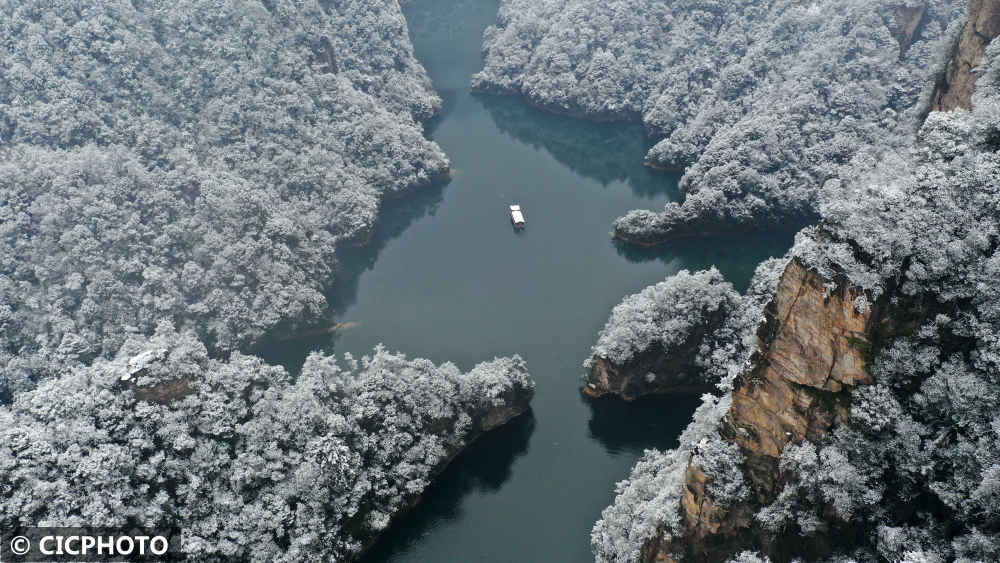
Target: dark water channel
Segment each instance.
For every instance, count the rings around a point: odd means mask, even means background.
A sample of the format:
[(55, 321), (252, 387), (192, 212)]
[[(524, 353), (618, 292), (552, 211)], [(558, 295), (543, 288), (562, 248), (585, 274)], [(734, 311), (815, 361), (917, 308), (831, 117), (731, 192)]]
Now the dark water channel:
[[(614, 483), (624, 478), (644, 449), (672, 447), (697, 403), (697, 397), (672, 397), (626, 404), (611, 400), (588, 403), (578, 393), (581, 365), (612, 307), (625, 296), (684, 268), (701, 269), (714, 265), (742, 290), (759, 261), (789, 248), (791, 235), (687, 241), (644, 252), (617, 247), (607, 234), (614, 219), (632, 208), (658, 208), (678, 196), (675, 177), (650, 171), (640, 164), (648, 145), (640, 126), (600, 125), (554, 116), (531, 109), (517, 99), (475, 96), (468, 92), (469, 77), (481, 68), (480, 46), (483, 29), (496, 20), (496, 0), (414, 0), (405, 8), (416, 52), (445, 101), (444, 113), (427, 130), (451, 158), (455, 174), (449, 183), (388, 204), (372, 245), (342, 254), (344, 269), (332, 298), (336, 320), (359, 323), (341, 334), (304, 340), (267, 356), (297, 370), (309, 350), (320, 349), (363, 355), (379, 343), (412, 356), (454, 362), (464, 369), (497, 355), (522, 354), (538, 384), (532, 414), (484, 437), (453, 462), (415, 510), (396, 521), (365, 561), (426, 562), (475, 561), (588, 561), (590, 528), (613, 497)], [(514, 233), (505, 207), (518, 202), (525, 210), (527, 229)]]

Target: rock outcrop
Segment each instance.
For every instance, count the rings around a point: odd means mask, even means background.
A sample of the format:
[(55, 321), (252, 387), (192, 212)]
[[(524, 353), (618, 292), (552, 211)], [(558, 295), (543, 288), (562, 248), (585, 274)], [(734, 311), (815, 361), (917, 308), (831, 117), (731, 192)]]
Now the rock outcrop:
[(901, 5), (894, 8), (891, 19), (887, 23), (887, 25), (899, 44), (901, 58), (913, 43), (924, 20), (927, 10), (927, 2), (915, 6)]
[[(859, 532), (852, 524), (838, 519), (828, 507), (816, 507), (825, 524), (824, 533), (784, 536), (766, 531), (754, 516), (761, 508), (774, 502), (790, 478), (779, 465), (782, 450), (789, 444), (818, 443), (836, 427), (848, 421), (853, 390), (874, 382), (867, 366), (878, 350), (897, 336), (913, 333), (923, 322), (947, 310), (930, 295), (906, 295), (890, 285), (876, 300), (841, 276), (826, 278), (793, 259), (785, 270), (758, 330), (758, 348), (734, 384), (731, 404), (719, 427), (720, 436), (738, 447), (743, 459), (740, 469), (751, 494), (727, 505), (713, 496), (710, 472), (690, 461), (685, 470), (679, 505), (680, 525), (662, 524), (657, 534), (642, 545), (642, 561), (723, 561), (746, 549), (762, 552), (773, 560), (818, 559), (850, 544)], [(971, 0), (969, 18), (934, 92), (931, 109), (939, 111), (961, 107), (970, 109), (977, 68), (990, 41), (1000, 33), (1000, 0)], [(897, 9), (893, 29), (903, 51), (919, 32), (920, 20), (924, 17), (920, 8)], [(871, 306), (856, 307), (860, 296)]]
[(606, 358), (596, 356), (592, 358), (592, 367), (583, 390), (586, 395), (595, 398), (606, 395), (616, 395), (629, 402), (643, 395), (670, 393), (696, 393), (709, 391), (715, 388), (699, 375), (702, 370), (693, 364), (697, 351), (697, 345), (703, 334), (699, 334), (692, 342), (667, 352), (657, 345), (620, 365)]
[[(745, 372), (736, 380), (732, 404), (720, 431), (725, 439), (738, 445), (745, 457), (744, 474), (753, 491), (750, 500), (724, 508), (715, 503), (708, 492), (706, 475), (695, 465), (688, 466), (680, 510), (685, 530), (684, 535), (652, 541), (644, 551), (646, 561), (719, 560), (750, 544), (778, 555), (784, 550), (758, 528), (752, 516), (759, 507), (774, 500), (780, 490), (778, 463), (782, 450), (788, 443), (819, 439), (834, 426), (847, 420), (851, 389), (873, 382), (865, 367), (874, 341), (882, 329), (880, 303), (863, 312), (856, 309), (853, 301), (863, 292), (841, 280), (831, 292), (828, 281), (793, 259), (786, 268), (758, 332), (758, 348)], [(797, 546), (800, 553), (809, 546)]]
[(946, 66), (935, 87), (931, 104), (931, 111), (947, 111), (957, 108), (972, 109), (972, 94), (978, 77), (975, 71), (981, 60), (989, 43), (1000, 33), (1000, 0), (971, 0), (969, 18), (965, 25)]
[(849, 287), (842, 287), (828, 295), (825, 285), (827, 281), (806, 269), (797, 261), (792, 261), (786, 269), (774, 299), (766, 311), (766, 320), (759, 332), (760, 350), (752, 368), (738, 380), (728, 420), (733, 441), (749, 452), (777, 459), (787, 442), (818, 439), (834, 424), (847, 418), (847, 408), (838, 400), (845, 397), (843, 392), (858, 385), (872, 383), (865, 369), (865, 355), (870, 349), (872, 311), (858, 312), (852, 302), (862, 291)]
[[(530, 403), (534, 395), (534, 389), (518, 385), (503, 394), (501, 404), (488, 407), (473, 415), (479, 433), (484, 433), (500, 427), (528, 411), (530, 407)], [(468, 438), (468, 443), (473, 442), (478, 435), (478, 432)]]
[(683, 270), (661, 282), (627, 297), (615, 307), (592, 349), (592, 356), (583, 364), (589, 371), (583, 391), (592, 398), (613, 393), (627, 400), (649, 394), (711, 390), (719, 377), (705, 367), (712, 361), (705, 354), (715, 340), (728, 338), (733, 329), (729, 325), (733, 312), (740, 309), (743, 299), (716, 269), (693, 273)]

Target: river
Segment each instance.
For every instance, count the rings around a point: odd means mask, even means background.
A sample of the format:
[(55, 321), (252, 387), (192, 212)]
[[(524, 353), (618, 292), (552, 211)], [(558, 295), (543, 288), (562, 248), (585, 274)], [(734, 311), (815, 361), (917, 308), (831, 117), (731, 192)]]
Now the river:
[[(649, 143), (639, 125), (597, 124), (541, 113), (515, 98), (474, 96), (467, 89), (471, 75), (481, 68), (480, 48), (483, 29), (496, 20), (496, 0), (413, 0), (404, 7), (416, 52), (445, 103), (441, 116), (428, 126), (428, 135), (445, 150), (454, 165), (451, 182), (387, 204), (371, 245), (341, 253), (343, 268), (330, 300), (337, 321), (358, 323), (335, 336), (315, 337), (263, 355), (296, 371), (311, 349), (366, 354), (377, 344), (438, 362), (451, 361), (464, 369), (494, 356), (518, 353), (525, 358), (538, 387), (531, 414), (483, 437), (454, 461), (411, 512), (399, 518), (367, 556), (366, 562), (537, 561), (590, 561), (589, 530), (613, 497), (614, 484), (625, 477), (645, 448), (672, 448), (698, 402), (697, 396), (673, 396), (625, 404), (614, 399), (587, 401), (579, 393), (581, 365), (613, 306), (623, 298), (684, 268), (695, 270), (715, 265), (742, 291), (758, 262), (772, 255), (782, 255), (791, 243), (791, 234), (684, 241), (648, 251), (617, 246), (608, 235), (613, 219), (634, 208), (657, 209), (678, 198), (677, 177), (649, 170), (640, 165)], [(514, 232), (506, 208), (515, 202), (525, 210), (527, 229)]]

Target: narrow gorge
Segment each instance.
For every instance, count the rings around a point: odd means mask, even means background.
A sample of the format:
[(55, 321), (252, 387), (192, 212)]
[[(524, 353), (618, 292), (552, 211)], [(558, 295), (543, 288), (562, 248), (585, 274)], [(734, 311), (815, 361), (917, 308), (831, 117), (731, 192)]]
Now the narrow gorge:
[(1000, 40), (999, 0), (135, 0), (0, 0), (0, 384), (0, 533), (48, 524), (180, 528), (189, 561), (375, 562), (482, 561), (930, 563), (1000, 561)]

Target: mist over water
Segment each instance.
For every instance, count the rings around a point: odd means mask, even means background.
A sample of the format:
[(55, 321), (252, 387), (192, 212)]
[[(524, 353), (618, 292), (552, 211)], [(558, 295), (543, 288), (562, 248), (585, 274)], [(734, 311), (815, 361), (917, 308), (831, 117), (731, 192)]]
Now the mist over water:
[[(649, 144), (640, 125), (595, 124), (542, 113), (514, 98), (473, 96), (468, 91), (469, 78), (481, 68), (480, 47), (482, 31), (496, 20), (497, 3), (491, 0), (414, 0), (405, 8), (416, 53), (445, 101), (443, 113), (428, 128), (428, 136), (441, 145), (453, 163), (452, 181), (387, 204), (370, 246), (339, 252), (343, 265), (330, 301), (335, 321), (358, 323), (344, 332), (296, 341), (264, 351), (264, 355), (296, 372), (309, 351), (321, 349), (361, 356), (380, 343), (411, 356), (454, 362), (464, 369), (495, 356), (521, 353), (538, 385), (532, 413), (480, 439), (450, 465), (413, 511), (397, 519), (365, 561), (590, 561), (589, 530), (645, 448), (672, 448), (698, 402), (697, 396), (676, 396), (625, 403), (615, 400), (585, 401), (579, 393), (581, 365), (611, 310), (621, 299), (682, 269), (717, 267), (742, 291), (757, 264), (766, 257), (782, 255), (791, 243), (791, 235), (764, 235), (680, 242), (655, 249), (630, 249), (614, 244), (608, 233), (614, 219), (633, 208), (657, 209), (678, 197), (676, 176), (651, 171), (640, 164)], [(506, 207), (516, 202), (525, 210), (527, 229), (513, 231)]]

